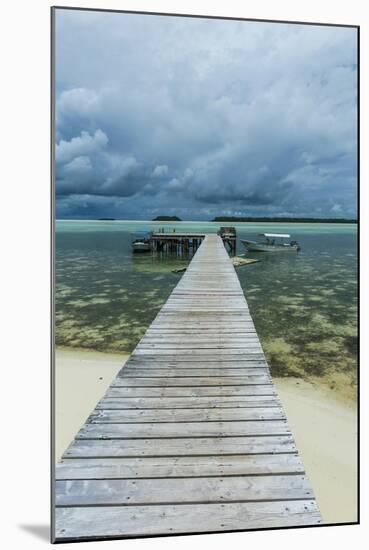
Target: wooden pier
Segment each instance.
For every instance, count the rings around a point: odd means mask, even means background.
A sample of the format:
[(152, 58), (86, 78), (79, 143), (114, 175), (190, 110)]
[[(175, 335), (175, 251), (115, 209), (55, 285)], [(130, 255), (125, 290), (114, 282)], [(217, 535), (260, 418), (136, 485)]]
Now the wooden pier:
[[(179, 232), (172, 230), (174, 231), (156, 231), (152, 233), (150, 237), (151, 249), (157, 252), (162, 252), (180, 255), (185, 255), (190, 252), (195, 253), (198, 248), (206, 236), (206, 233), (192, 232)], [(237, 240), (236, 235), (236, 231), (234, 227), (221, 227), (217, 234), (220, 236), (224, 244), (232, 254), (236, 254), (236, 244)]]
[(171, 232), (153, 232), (150, 239), (152, 251), (163, 252), (172, 254), (175, 253), (179, 255), (185, 255), (190, 252), (195, 253), (205, 237), (205, 233), (191, 232), (185, 232), (185, 233), (173, 231)]
[(322, 520), (278, 397), (239, 281), (220, 236), (207, 234), (184, 275), (132, 354), (67, 450), (56, 468), (56, 522), (55, 533), (56, 541), (79, 540), (242, 530), (319, 524)]

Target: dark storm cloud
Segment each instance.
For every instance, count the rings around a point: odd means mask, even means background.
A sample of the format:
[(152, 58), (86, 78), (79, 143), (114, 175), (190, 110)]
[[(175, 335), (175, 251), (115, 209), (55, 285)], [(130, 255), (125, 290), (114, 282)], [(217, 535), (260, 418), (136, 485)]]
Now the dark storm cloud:
[(354, 216), (356, 199), (356, 35), (354, 29), (227, 21), (70, 11), (58, 11), (56, 28), (57, 176), (57, 213), (59, 217), (109, 215), (126, 218), (149, 218), (161, 213), (174, 213), (188, 219), (205, 218), (219, 214)]

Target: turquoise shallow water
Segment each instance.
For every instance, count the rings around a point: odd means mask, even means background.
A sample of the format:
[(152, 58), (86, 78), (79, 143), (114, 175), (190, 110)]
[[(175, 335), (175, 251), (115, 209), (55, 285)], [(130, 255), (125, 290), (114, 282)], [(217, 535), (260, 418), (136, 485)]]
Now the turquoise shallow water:
[[(273, 254), (247, 253), (248, 257), (259, 258), (260, 262), (236, 269), (249, 304), (250, 310), (273, 373), (280, 375), (324, 375), (333, 372), (341, 372), (349, 375), (353, 384), (356, 378), (357, 350), (357, 225), (335, 224), (291, 224), (241, 223), (236, 225), (238, 241), (237, 254), (245, 253), (240, 238), (255, 238), (255, 234), (262, 231), (287, 232), (301, 244), (302, 250), (297, 254)], [(221, 224), (207, 222), (157, 223), (148, 222), (56, 221), (56, 345), (108, 351), (128, 352), (133, 349), (182, 275), (172, 273), (172, 269), (188, 264), (188, 258), (133, 255), (131, 249), (131, 232), (161, 228), (181, 230), (216, 232)]]

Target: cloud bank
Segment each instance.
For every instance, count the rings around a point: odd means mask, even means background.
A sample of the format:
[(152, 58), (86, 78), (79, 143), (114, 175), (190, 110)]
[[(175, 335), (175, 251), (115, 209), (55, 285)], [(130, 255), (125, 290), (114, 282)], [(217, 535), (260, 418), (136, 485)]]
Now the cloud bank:
[(59, 10), (56, 19), (56, 172), (57, 216), (78, 218), (111, 216), (126, 219), (150, 219), (159, 214), (176, 214), (185, 219), (208, 219), (216, 215), (275, 215), (356, 217), (357, 88), (356, 29), (348, 28), (246, 22)]

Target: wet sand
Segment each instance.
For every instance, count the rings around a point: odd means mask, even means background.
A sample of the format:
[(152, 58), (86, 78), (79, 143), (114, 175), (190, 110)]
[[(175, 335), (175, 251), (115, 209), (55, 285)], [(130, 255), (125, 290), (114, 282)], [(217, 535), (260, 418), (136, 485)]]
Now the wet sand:
[[(324, 522), (329, 523), (352, 522), (357, 519), (357, 490), (356, 453), (357, 446), (356, 421), (356, 408), (354, 403), (322, 385), (314, 384), (299, 379), (287, 378), (275, 378), (274, 380), (308, 476), (313, 487)], [(56, 459), (59, 459), (129, 356), (125, 355), (66, 349), (57, 349), (56, 357)]]

